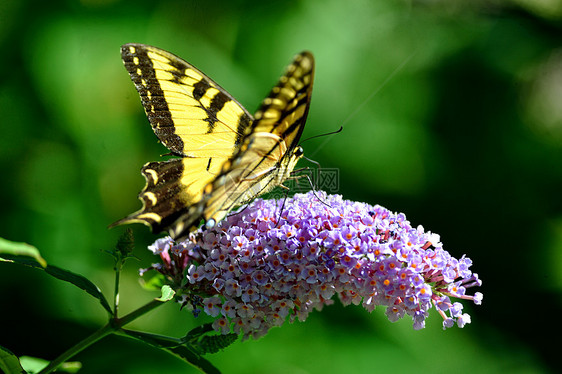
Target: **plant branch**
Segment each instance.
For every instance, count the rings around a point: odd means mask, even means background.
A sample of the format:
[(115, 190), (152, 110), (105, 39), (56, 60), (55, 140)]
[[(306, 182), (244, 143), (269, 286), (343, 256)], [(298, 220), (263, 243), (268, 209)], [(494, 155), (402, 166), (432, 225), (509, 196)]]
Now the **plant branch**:
[(155, 308), (163, 304), (164, 302), (155, 299), (134, 311), (121, 318), (114, 318), (107, 324), (69, 349), (54, 360), (49, 363), (45, 368), (41, 370), (38, 374), (47, 374), (52, 372), (59, 366), (86, 348), (108, 335), (118, 332), (122, 327)]

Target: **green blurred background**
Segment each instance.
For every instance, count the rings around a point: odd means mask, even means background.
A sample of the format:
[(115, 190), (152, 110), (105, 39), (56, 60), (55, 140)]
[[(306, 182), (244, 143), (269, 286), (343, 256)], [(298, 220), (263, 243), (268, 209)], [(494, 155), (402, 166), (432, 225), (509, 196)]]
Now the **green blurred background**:
[[(441, 318), (434, 312), (423, 331), (412, 331), (410, 318), (392, 325), (380, 309), (370, 314), (359, 307), (335, 305), (311, 315), (307, 321), (274, 329), (261, 340), (242, 342), (208, 358), (226, 373), (327, 373), (416, 372), (439, 373), (554, 372), (559, 366), (562, 271), (562, 0), (467, 1), (342, 1), (332, 0), (290, 1), (184, 1), (108, 0), (56, 1), (4, 0), (0, 2), (0, 103), (1, 237), (38, 246), (48, 262), (86, 275), (110, 295), (113, 281), (112, 261), (102, 250), (111, 248), (124, 228), (106, 230), (108, 224), (140, 208), (136, 195), (144, 184), (139, 167), (167, 152), (151, 131), (134, 87), (120, 61), (119, 46), (130, 41), (151, 44), (176, 53), (208, 74), (253, 112), (294, 55), (305, 48), (315, 53), (317, 67), (312, 105), (303, 138), (345, 128), (341, 134), (304, 143), (305, 153), (326, 167), (339, 169), (339, 191), (345, 198), (377, 204), (406, 214), (411, 223), (440, 234), (446, 250), (456, 257), (466, 254), (474, 260), (473, 270), (483, 279), (484, 305), (465, 305), (473, 323), (462, 329), (441, 330)], [(1, 327), (0, 344), (16, 353), (52, 359), (103, 324), (105, 315), (99, 304), (82, 292), (36, 271), (0, 262)], [(84, 363), (83, 373), (189, 373), (195, 370), (173, 357), (125, 338), (109, 337), (75, 357)], [(156, 238), (143, 225), (134, 226), (139, 260), (128, 262), (122, 279), (122, 313), (133, 310), (155, 296), (139, 287), (137, 269), (155, 261), (144, 248)], [(170, 303), (135, 322), (133, 328), (179, 336), (200, 322)]]

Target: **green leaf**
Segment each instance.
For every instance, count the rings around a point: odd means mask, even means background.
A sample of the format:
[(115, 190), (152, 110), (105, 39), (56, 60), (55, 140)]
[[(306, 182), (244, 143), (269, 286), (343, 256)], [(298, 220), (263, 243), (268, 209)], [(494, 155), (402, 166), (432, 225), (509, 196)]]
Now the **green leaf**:
[(27, 356), (22, 356), (20, 359), (21, 364), (29, 374), (34, 374), (39, 372), (46, 367), (49, 363), (49, 361), (39, 358)]
[(200, 356), (196, 356), (198, 359), (193, 359), (194, 356), (193, 351), (184, 346), (177, 346), (179, 347), (168, 348), (164, 350), (173, 355), (187, 362), (204, 373), (211, 374), (220, 374), (220, 370), (213, 366), (209, 361), (205, 359)]
[(46, 273), (58, 279), (68, 282), (85, 291), (99, 300), (102, 306), (110, 313), (112, 313), (111, 307), (98, 287), (89, 280), (83, 276), (61, 268), (51, 265), (44, 267), (33, 258), (30, 257), (8, 254), (1, 256), (6, 260), (14, 263), (39, 269), (46, 271)]
[(6, 374), (25, 374), (26, 372), (21, 365), (19, 360), (17, 356), (15, 356), (12, 352), (7, 349), (0, 346), (0, 370)]
[(233, 333), (223, 335), (222, 334), (209, 336), (203, 336), (199, 343), (199, 348), (202, 354), (213, 353), (217, 353), (218, 351), (227, 347), (233, 343), (238, 339), (238, 335)]
[[(188, 332), (182, 340), (183, 344), (188, 344), (202, 354), (215, 353), (222, 349), (226, 348), (238, 339), (238, 335), (233, 333), (224, 335), (220, 334), (215, 334), (212, 324), (208, 323), (197, 327)], [(209, 335), (210, 332), (214, 335)]]
[(109, 304), (100, 289), (93, 283), (89, 280), (83, 276), (61, 268), (54, 266), (48, 265), (46, 269), (47, 273), (59, 279), (70, 283), (85, 291), (91, 295), (99, 300), (101, 305), (111, 314), (112, 310)]
[(174, 296), (175, 295), (175, 291), (168, 285), (164, 285), (161, 289), (162, 295), (160, 298), (156, 298), (156, 300), (158, 300), (164, 302), (171, 300)]
[(23, 256), (30, 257), (36, 260), (42, 267), (46, 267), (47, 265), (46, 261), (42, 257), (39, 252), (37, 248), (33, 246), (26, 243), (20, 242), (14, 242), (7, 240), (3, 238), (0, 238), (0, 258), (2, 254), (6, 254), (18, 256)]
[(220, 371), (204, 358), (192, 347), (184, 343), (182, 345), (182, 340), (180, 339), (153, 334), (129, 330), (121, 329), (122, 333), (128, 336), (146, 343), (161, 349), (179, 358), (193, 366), (204, 373), (211, 374), (220, 374)]
[(186, 335), (182, 340), (186, 342), (189, 341), (194, 341), (206, 333), (214, 331), (211, 323), (207, 323), (196, 327), (189, 331)]
[[(49, 361), (39, 358), (27, 356), (21, 356), (20, 359), (22, 365), (29, 374), (33, 374), (38, 373), (46, 367), (49, 363)], [(77, 373), (81, 369), (82, 365), (79, 361), (75, 361), (64, 362), (64, 363), (57, 367), (56, 372)]]

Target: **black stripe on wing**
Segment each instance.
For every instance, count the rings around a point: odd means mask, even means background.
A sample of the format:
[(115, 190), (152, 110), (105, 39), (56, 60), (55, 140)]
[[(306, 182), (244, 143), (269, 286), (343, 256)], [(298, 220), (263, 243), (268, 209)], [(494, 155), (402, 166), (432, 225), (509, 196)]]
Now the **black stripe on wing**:
[(141, 98), (141, 101), (153, 130), (163, 144), (174, 153), (178, 154), (182, 154), (184, 145), (182, 139), (176, 134), (170, 111), (159, 81), (156, 77), (156, 73), (152, 61), (148, 56), (148, 50), (141, 45), (135, 44), (126, 44), (121, 47), (121, 54), (123, 62)]

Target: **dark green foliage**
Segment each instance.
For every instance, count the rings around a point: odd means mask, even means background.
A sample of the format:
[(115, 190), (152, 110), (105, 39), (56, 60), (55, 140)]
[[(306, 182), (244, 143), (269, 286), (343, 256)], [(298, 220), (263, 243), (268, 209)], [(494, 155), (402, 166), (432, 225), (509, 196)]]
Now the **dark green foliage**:
[(204, 336), (199, 340), (199, 344), (198, 348), (202, 354), (212, 353), (216, 353), (220, 350), (224, 349), (233, 343), (238, 339), (238, 335), (232, 333), (228, 333), (230, 334), (220, 335)]
[(215, 333), (210, 324), (205, 324), (192, 329), (182, 340), (182, 341), (194, 347), (203, 355), (209, 353), (217, 353), (218, 351), (227, 347), (233, 343), (238, 339), (238, 335), (233, 333), (226, 334), (224, 335)]

